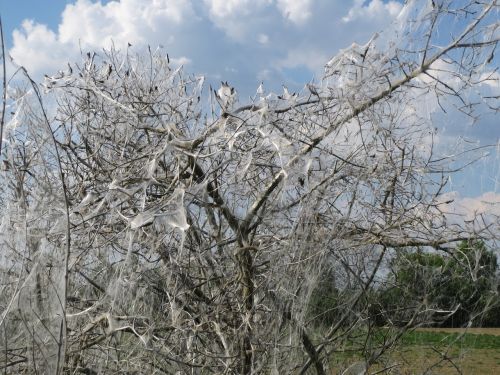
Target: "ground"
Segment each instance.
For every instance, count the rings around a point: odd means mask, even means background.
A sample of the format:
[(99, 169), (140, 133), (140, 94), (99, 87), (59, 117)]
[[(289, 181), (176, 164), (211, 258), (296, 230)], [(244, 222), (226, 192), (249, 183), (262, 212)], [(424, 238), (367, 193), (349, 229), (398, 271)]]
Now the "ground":
[[(428, 375), (435, 374), (493, 375), (500, 374), (500, 328), (473, 328), (465, 330), (461, 329), (435, 328), (423, 328), (407, 334), (402, 339), (402, 346), (382, 358), (381, 362), (372, 366), (367, 373), (372, 374), (380, 373), (409, 375), (418, 374), (424, 374)], [(337, 360), (332, 360), (331, 365), (336, 368), (331, 374), (342, 374), (345, 368), (345, 363), (351, 363), (356, 362), (356, 354), (336, 356)], [(384, 368), (389, 370), (380, 372)]]

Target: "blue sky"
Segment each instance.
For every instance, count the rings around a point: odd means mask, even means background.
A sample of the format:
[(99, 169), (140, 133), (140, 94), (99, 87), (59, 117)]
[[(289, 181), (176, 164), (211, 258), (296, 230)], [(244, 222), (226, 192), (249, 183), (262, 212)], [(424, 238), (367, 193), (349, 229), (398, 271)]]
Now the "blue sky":
[[(309, 81), (320, 78), (325, 63), (341, 49), (350, 46), (353, 42), (364, 44), (375, 32), (386, 29), (399, 14), (403, 1), (385, 0), (127, 0), (98, 2), (94, 0), (63, 1), (59, 0), (1, 0), (0, 8), (8, 50), (17, 64), (24, 65), (35, 78), (41, 79), (44, 73), (52, 74), (65, 66), (66, 61), (79, 61), (81, 52), (108, 48), (112, 40), (117, 48), (125, 48), (129, 41), (137, 51), (149, 44), (153, 47), (161, 45), (175, 63), (184, 65), (186, 71), (205, 75), (209, 84), (218, 85), (220, 80), (227, 80), (239, 90), (241, 102), (253, 94), (262, 80), (266, 89), (280, 93), (282, 84), (286, 84), (291, 90), (300, 90)], [(488, 193), (498, 197), (500, 172), (499, 151), (492, 148), (489, 156), (463, 174), (454, 177), (448, 189), (464, 196), (475, 197)], [(442, 146), (453, 150), (459, 136), (463, 135), (482, 144), (499, 142), (498, 115), (487, 117), (475, 126), (452, 116), (436, 114), (439, 124)], [(441, 25), (443, 36), (449, 28), (457, 25)]]
[(19, 27), (24, 19), (34, 19), (40, 23), (51, 25), (51, 27), (56, 27), (61, 18), (61, 13), (68, 2), (59, 0), (42, 1), (30, 0), (23, 0), (17, 1), (3, 0), (0, 4), (0, 14), (2, 18), (7, 45), (12, 46), (12, 32), (14, 29)]
[(66, 59), (79, 59), (79, 42), (83, 50), (107, 47), (111, 39), (119, 48), (129, 42), (138, 47), (147, 43), (153, 46), (162, 45), (171, 56), (184, 64), (187, 70), (206, 75), (209, 81), (227, 80), (240, 89), (257, 87), (260, 81), (265, 81), (270, 89), (278, 89), (284, 83), (298, 90), (308, 81), (321, 74), (324, 64), (341, 49), (355, 41), (361, 43), (368, 40), (374, 32), (384, 28), (400, 11), (401, 3), (397, 1), (384, 1), (280, 0), (164, 0), (147, 1), (131, 0), (97, 2), (88, 0), (72, 1), (47, 1), (20, 0), (16, 1), (3, 1), (1, 11), (11, 55), (30, 70), (35, 76), (57, 70), (55, 63), (63, 64)]

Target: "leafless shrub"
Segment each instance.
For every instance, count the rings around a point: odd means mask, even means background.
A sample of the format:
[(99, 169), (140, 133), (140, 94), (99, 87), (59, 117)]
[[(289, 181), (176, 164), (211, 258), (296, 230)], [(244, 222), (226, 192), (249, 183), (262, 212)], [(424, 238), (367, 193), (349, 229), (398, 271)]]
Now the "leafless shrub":
[[(347, 348), (358, 348), (365, 356), (364, 368), (380, 360), (386, 351), (393, 350), (402, 333), (418, 324), (427, 307), (424, 303), (409, 310), (406, 324), (383, 329), (384, 341), (375, 341), (376, 324), (371, 312), (370, 292), (378, 284), (392, 254), (404, 248), (425, 247), (448, 251), (459, 241), (471, 238), (496, 239), (495, 222), (448, 223), (443, 212), (447, 204), (441, 200), (451, 160), (435, 156), (431, 123), (418, 107), (420, 98), (435, 97), (441, 105), (458, 105), (461, 111), (476, 117), (476, 107), (485, 102), (496, 111), (494, 100), (468, 101), (465, 92), (479, 85), (498, 42), (497, 0), (477, 2), (408, 2), (393, 29), (362, 46), (353, 45), (328, 62), (321, 84), (309, 84), (300, 94), (267, 95), (260, 89), (249, 105), (239, 105), (235, 91), (226, 83), (216, 92), (204, 93), (203, 77), (188, 75), (180, 68), (173, 68), (159, 50), (139, 57), (111, 50), (102, 55), (88, 54), (80, 66), (73, 66), (37, 86), (24, 71), (25, 88), (10, 91), (4, 102), (14, 112), (2, 125), (6, 141), (3, 146), (1, 247), (2, 251), (1, 296), (2, 367), (6, 373), (194, 373), (328, 373), (331, 359)], [(308, 311), (312, 296), (324, 272), (332, 274), (339, 292), (332, 322), (319, 332)], [(437, 24), (448, 17), (455, 17), (463, 30), (438, 46)]]

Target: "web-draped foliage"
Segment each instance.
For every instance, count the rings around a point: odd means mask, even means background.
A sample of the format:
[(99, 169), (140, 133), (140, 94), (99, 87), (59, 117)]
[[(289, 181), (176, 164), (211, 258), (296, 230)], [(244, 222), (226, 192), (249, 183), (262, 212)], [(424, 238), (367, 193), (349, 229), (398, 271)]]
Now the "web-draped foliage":
[[(332, 364), (332, 351), (355, 347), (364, 354), (363, 367), (377, 363), (392, 366), (387, 356), (405, 330), (457, 311), (454, 300), (442, 304), (413, 300), (394, 321), (394, 306), (372, 299), (382, 284), (399, 281), (388, 276), (394, 253), (422, 248), (452, 252), (459, 241), (478, 238), (495, 243), (497, 217), (451, 223), (445, 214), (448, 203), (441, 198), (453, 158), (438, 157), (430, 115), (421, 111), (427, 100), (454, 107), (471, 116), (478, 116), (479, 105), (496, 111), (498, 106), (490, 97), (468, 100), (467, 90), (477, 89), (485, 78), (498, 81), (498, 73), (491, 72), (491, 56), (498, 42), (497, 2), (411, 1), (391, 28), (363, 45), (352, 44), (327, 63), (321, 82), (307, 84), (301, 93), (268, 93), (262, 85), (247, 103), (239, 103), (235, 90), (225, 83), (216, 92), (205, 86), (203, 77), (185, 73), (182, 67), (173, 67), (161, 49), (138, 55), (114, 51), (86, 55), (80, 65), (74, 64), (37, 86), (26, 77), (26, 84), (8, 92), (12, 113), (5, 125), (2, 180), (1, 266), (2, 298), (1, 331), (5, 341), (3, 367), (9, 372), (75, 373), (285, 373), (313, 371), (324, 374)], [(334, 301), (325, 312), (311, 308), (325, 279), (329, 280)], [(453, 16), (457, 33), (448, 39), (437, 32), (440, 24)], [(383, 330), (384, 340), (375, 340), (379, 321), (394, 326)], [(471, 311), (467, 318), (477, 318), (480, 311)]]

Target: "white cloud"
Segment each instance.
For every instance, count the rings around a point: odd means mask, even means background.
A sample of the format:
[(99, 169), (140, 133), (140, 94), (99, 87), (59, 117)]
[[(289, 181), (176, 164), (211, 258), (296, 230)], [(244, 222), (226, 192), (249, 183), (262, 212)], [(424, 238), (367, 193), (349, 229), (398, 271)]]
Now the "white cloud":
[(492, 90), (496, 90), (499, 94), (500, 92), (500, 73), (497, 71), (492, 71), (490, 72), (486, 72), (481, 75), (480, 80), (484, 85), (488, 85)]
[(25, 20), (22, 24), (21, 30), (14, 30), (13, 35), (13, 48), (8, 52), (17, 64), (25, 66), (30, 73), (36, 75), (42, 72), (54, 72), (54, 66), (59, 67), (63, 66), (68, 59), (73, 59), (78, 50), (76, 45), (69, 43), (65, 43), (60, 40), (58, 35), (44, 25), (37, 24), (30, 20)]
[[(208, 7), (210, 15), (220, 28), (224, 28), (228, 21), (231, 21), (238, 17), (249, 16), (254, 15), (264, 8), (276, 5), (282, 16), (297, 24), (302, 24), (310, 18), (311, 14), (311, 10), (312, 0), (275, 0), (248, 0), (203, 0)], [(241, 24), (242, 19), (239, 19)]]
[(127, 43), (148, 42), (146, 38), (156, 31), (169, 25), (179, 25), (193, 15), (191, 4), (190, 0), (156, 0), (148, 2), (141, 0), (123, 0), (119, 2), (113, 1), (104, 5), (99, 2), (94, 4), (88, 0), (79, 0), (74, 4), (67, 5), (62, 15), (62, 22), (59, 28), (59, 34), (62, 42), (69, 42), (83, 38), (82, 41), (90, 46), (108, 47), (111, 41), (123, 45)]
[(271, 78), (272, 74), (272, 72), (268, 69), (263, 69), (257, 73), (257, 79), (260, 81), (267, 81)]
[[(500, 193), (498, 193), (491, 191), (486, 192), (476, 197), (462, 197), (456, 190), (445, 194), (440, 197), (440, 202), (449, 202), (442, 210), (456, 222), (459, 217), (463, 220), (470, 221), (479, 216), (479, 215), (483, 215), (483, 219), (487, 222), (500, 218)], [(443, 206), (444, 203), (440, 205)]]
[[(26, 21), (13, 33), (13, 46), (9, 52), (17, 64), (24, 65), (35, 79), (41, 80), (44, 72), (51, 75), (60, 69), (65, 69), (67, 61), (81, 61), (80, 53), (94, 50), (99, 52), (113, 41), (118, 49), (126, 49), (127, 42), (131, 42), (133, 51), (140, 51), (147, 44), (153, 46), (164, 45), (174, 65), (189, 65), (188, 72), (206, 75), (207, 83), (218, 85), (220, 80), (228, 81), (238, 89), (242, 101), (253, 95), (261, 80), (268, 91), (281, 92), (281, 84), (287, 85), (290, 91), (298, 91), (314, 77), (322, 74), (324, 65), (330, 58), (353, 43), (365, 44), (375, 32), (389, 29), (390, 22), (398, 17), (402, 4), (393, 0), (355, 0), (347, 1), (313, 0), (128, 0), (101, 2), (86, 0), (77, 0), (62, 11), (60, 25), (50, 27), (36, 23), (36, 20)], [(483, 117), (478, 127), (468, 124), (457, 110), (442, 114), (434, 96), (428, 95), (415, 102), (416, 116), (427, 116), (426, 121), (441, 124), (438, 134), (440, 143), (455, 151), (463, 149), (456, 146), (459, 136), (466, 135), (468, 139), (479, 139), (484, 144), (498, 141), (498, 116)], [(492, 97), (500, 93), (500, 76), (498, 72), (477, 78), (486, 79), (476, 88), (479, 93), (466, 93), (473, 102), (479, 94)], [(457, 76), (435, 72), (442, 79), (452, 82)], [(447, 68), (441, 60), (432, 66), (438, 69)], [(423, 0), (413, 2), (415, 7), (431, 3)], [(488, 184), (486, 189), (494, 191), (496, 185)], [(497, 105), (490, 99), (491, 105)], [(428, 145), (425, 139), (422, 145)]]
[(249, 34), (254, 33), (256, 28), (262, 27), (262, 20), (267, 11), (272, 4), (274, 0), (203, 0), (208, 8), (208, 14), (210, 19), (218, 28), (222, 29), (229, 38), (242, 42), (246, 42), (246, 39)]
[(318, 72), (324, 67), (325, 63), (328, 59), (329, 55), (323, 50), (318, 49), (313, 47), (305, 46), (299, 46), (299, 47), (289, 50), (286, 57), (278, 62), (279, 67), (291, 68), (299, 66), (305, 66), (314, 72)]
[(155, 0), (151, 1), (137, 0), (130, 0), (114, 1), (104, 4), (87, 0), (79, 0), (72, 4), (68, 4), (62, 14), (62, 20), (56, 32), (41, 24), (37, 24), (33, 21), (24, 21), (21, 30), (15, 30), (13, 34), (13, 48), (9, 51), (16, 63), (23, 65), (33, 74), (38, 75), (42, 72), (53, 72), (55, 67), (61, 67), (66, 61), (77, 60), (81, 48), (85, 50), (99, 50), (103, 48), (110, 48), (113, 42), (118, 48), (124, 48), (128, 42), (141, 44), (154, 43), (163, 39), (172, 42), (172, 35), (162, 38), (169, 30), (174, 30), (194, 17), (193, 9), (189, 0)]
[(209, 7), (210, 15), (217, 19), (221, 19), (222, 20), (227, 17), (233, 17), (239, 15), (248, 15), (255, 12), (255, 11), (264, 6), (271, 4), (273, 0), (205, 0), (205, 2)]
[(258, 37), (258, 42), (264, 45), (269, 43), (269, 36), (265, 34), (259, 34)]
[(354, 0), (354, 6), (351, 8), (346, 16), (342, 18), (343, 22), (348, 23), (362, 18), (365, 19), (378, 19), (387, 15), (391, 18), (395, 17), (399, 14), (402, 9), (402, 4), (398, 2), (392, 0), (386, 3), (380, 0), (372, 0), (369, 4), (365, 5), (365, 0)]
[(277, 5), (279, 9), (284, 17), (289, 19), (293, 22), (297, 24), (302, 24), (306, 22), (311, 16), (311, 10), (312, 0), (277, 0)]
[(188, 58), (184, 56), (179, 57), (181, 58), (172, 58), (171, 60), (173, 64), (178, 66), (182, 65), (184, 66), (188, 65), (192, 63), (191, 59)]
[(493, 214), (500, 217), (500, 194), (491, 191), (482, 194), (482, 195), (476, 198), (462, 198), (459, 202), (461, 206), (468, 210), (469, 214), (473, 213), (484, 214)]
[(106, 3), (87, 0), (77, 0), (72, 4), (68, 4), (61, 15), (61, 23), (56, 27), (49, 27), (32, 22), (26, 22), (14, 33), (13, 46), (10, 53), (18, 64), (26, 66), (32, 75), (41, 78), (43, 73), (52, 74), (65, 67), (67, 61), (81, 61), (80, 53), (94, 50), (98, 52), (114, 43), (117, 49), (125, 49), (128, 42), (132, 43), (134, 50), (138, 51), (146, 45), (164, 45), (172, 60), (184, 65), (190, 64), (190, 72), (206, 75), (208, 83), (218, 78), (228, 80), (234, 85), (239, 86), (243, 98), (246, 89), (248, 95), (252, 95), (260, 80), (265, 78), (267, 87), (280, 89), (282, 83), (287, 84), (291, 90), (297, 90), (313, 77), (321, 74), (324, 63), (340, 49), (356, 41), (362, 43), (367, 41), (373, 33), (388, 23), (392, 16), (388, 9), (383, 6), (375, 21), (361, 18), (346, 24), (342, 23), (341, 17), (347, 14), (352, 5), (351, 1), (311, 0), (133, 0), (110, 1)]
[[(450, 160), (461, 160), (462, 166), (474, 160), (482, 160), (482, 164), (476, 163), (469, 167), (468, 173), (474, 173), (483, 163), (487, 164), (490, 171), (483, 174), (493, 175), (494, 171), (493, 165), (498, 165), (498, 160), (494, 161), (495, 156), (500, 156), (500, 150), (493, 147), (478, 149), (474, 152), (466, 151), (478, 147), (491, 145), (500, 142), (500, 132), (498, 128), (498, 114), (487, 105), (494, 107), (498, 105), (495, 100), (500, 94), (500, 74), (495, 71), (484, 72), (471, 79), (478, 83), (471, 89), (466, 83), (471, 77), (462, 77), (458, 67), (438, 58), (431, 66), (428, 72), (431, 75), (422, 75), (414, 80), (417, 85), (411, 90), (413, 107), (406, 107), (406, 115), (426, 123), (432, 132), (427, 138), (422, 139), (421, 146), (425, 147), (427, 152), (431, 146), (436, 159), (444, 157)], [(457, 95), (443, 95), (437, 96), (435, 92), (416, 87), (433, 87), (436, 83), (436, 79), (440, 80), (439, 88), (444, 91), (455, 90), (463, 98), (463, 102)], [(473, 183), (463, 187), (470, 193), (480, 193), (479, 187)], [(484, 182), (489, 189), (495, 186), (493, 182)], [(472, 116), (463, 115), (466, 110), (472, 110)], [(470, 102), (474, 105), (464, 108), (464, 102)], [(479, 121), (474, 121), (477, 115), (481, 115)]]

